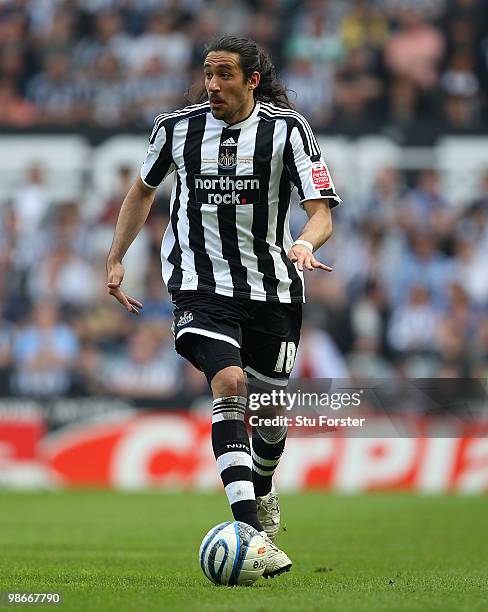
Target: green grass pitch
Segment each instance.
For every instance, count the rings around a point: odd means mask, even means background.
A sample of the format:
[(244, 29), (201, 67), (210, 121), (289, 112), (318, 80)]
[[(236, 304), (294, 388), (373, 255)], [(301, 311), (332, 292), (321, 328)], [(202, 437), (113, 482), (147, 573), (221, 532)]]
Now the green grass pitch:
[(481, 497), (436, 497), (387, 494), (356, 496), (309, 494), (282, 497), (282, 515), (287, 528), (278, 541), (295, 563), (291, 572), (267, 581), (261, 579), (252, 587), (215, 587), (205, 578), (198, 564), (198, 546), (208, 528), (230, 517), (224, 494), (197, 494), (78, 492), (0, 493), (0, 591), (61, 592), (65, 601), (59, 606), (49, 606), (62, 612), (75, 611), (233, 611), (259, 612), (306, 611), (465, 611), (488, 610), (488, 499)]

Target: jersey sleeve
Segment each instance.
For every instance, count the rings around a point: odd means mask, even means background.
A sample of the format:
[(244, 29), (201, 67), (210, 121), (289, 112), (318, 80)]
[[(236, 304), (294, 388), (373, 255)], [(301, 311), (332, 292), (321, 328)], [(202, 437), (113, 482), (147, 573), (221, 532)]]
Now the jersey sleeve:
[(140, 173), (140, 177), (144, 184), (151, 188), (157, 188), (164, 179), (176, 168), (172, 158), (172, 147), (171, 138), (168, 134), (168, 130), (164, 123), (164, 119), (162, 120), (157, 118), (151, 135), (146, 157), (142, 165)]
[(300, 117), (291, 130), (288, 145), (288, 153), (286, 163), (292, 181), (297, 188), (301, 206), (305, 200), (329, 198), (331, 208), (342, 202), (341, 198), (337, 194), (326, 164), (322, 157), (319, 145), (308, 123), (304, 118)]

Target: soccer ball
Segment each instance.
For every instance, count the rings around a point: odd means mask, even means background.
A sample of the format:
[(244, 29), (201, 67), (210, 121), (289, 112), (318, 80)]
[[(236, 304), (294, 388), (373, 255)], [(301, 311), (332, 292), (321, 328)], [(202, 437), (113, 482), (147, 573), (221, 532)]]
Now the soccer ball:
[(227, 521), (213, 527), (204, 537), (200, 547), (199, 557), (202, 570), (209, 580), (216, 584), (232, 586), (239, 585), (251, 585), (262, 575), (266, 566), (266, 544), (261, 534), (248, 524), (239, 521), (231, 522)]

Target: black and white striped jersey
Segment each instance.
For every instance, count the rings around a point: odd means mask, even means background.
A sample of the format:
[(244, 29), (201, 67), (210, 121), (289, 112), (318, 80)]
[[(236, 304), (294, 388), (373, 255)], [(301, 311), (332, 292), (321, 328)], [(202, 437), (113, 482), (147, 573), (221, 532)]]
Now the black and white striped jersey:
[(340, 202), (315, 138), (308, 123), (298, 112), (258, 101), (250, 116), (238, 124), (229, 125), (212, 115), (209, 103), (202, 103), (156, 117), (147, 155), (141, 170), (141, 178), (146, 185), (155, 189), (171, 171), (176, 174), (172, 190), (170, 221), (164, 235), (161, 250), (163, 277), (170, 293), (176, 290), (196, 290), (255, 300), (287, 303), (304, 301), (303, 276), (289, 260), (286, 255), (293, 242), (289, 228), (290, 191), (296, 186), (301, 201), (309, 199), (330, 198), (331, 207)]

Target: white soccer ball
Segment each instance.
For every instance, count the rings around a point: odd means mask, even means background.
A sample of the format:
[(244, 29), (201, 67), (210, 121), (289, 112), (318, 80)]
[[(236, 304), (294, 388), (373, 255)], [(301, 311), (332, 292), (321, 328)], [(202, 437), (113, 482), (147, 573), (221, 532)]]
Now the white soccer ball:
[(213, 527), (204, 537), (200, 547), (199, 557), (202, 570), (209, 580), (216, 584), (232, 586), (239, 585), (251, 585), (262, 575), (266, 566), (266, 542), (260, 533), (248, 524), (239, 521), (231, 522), (227, 521)]

